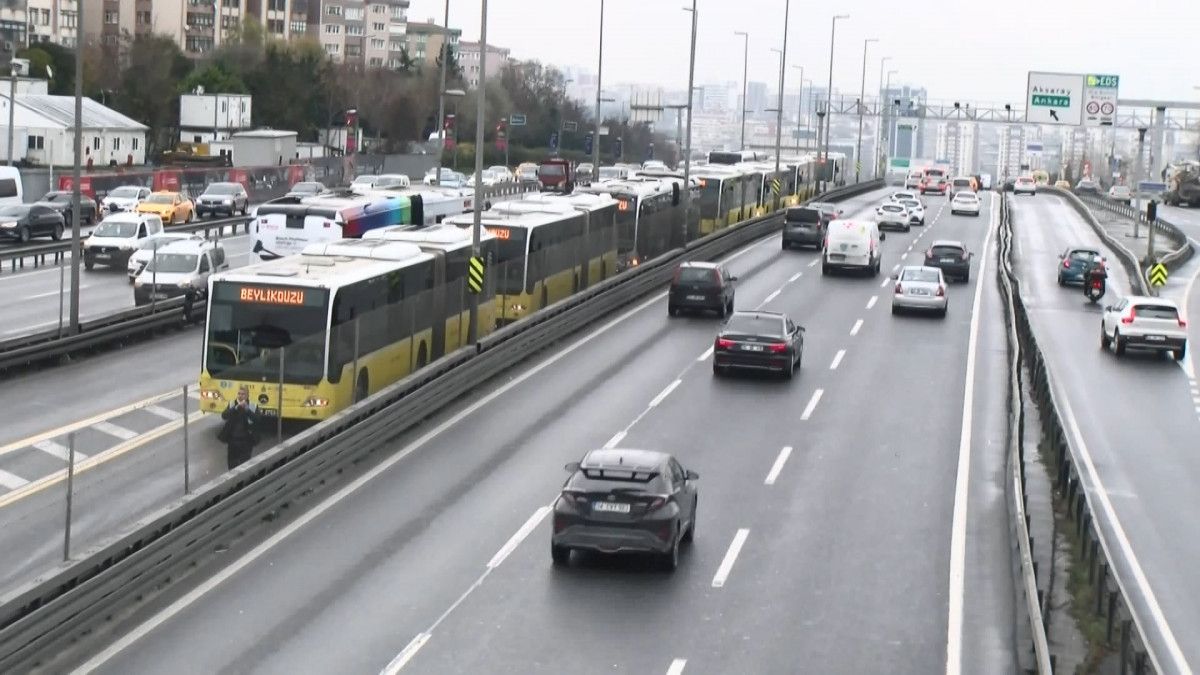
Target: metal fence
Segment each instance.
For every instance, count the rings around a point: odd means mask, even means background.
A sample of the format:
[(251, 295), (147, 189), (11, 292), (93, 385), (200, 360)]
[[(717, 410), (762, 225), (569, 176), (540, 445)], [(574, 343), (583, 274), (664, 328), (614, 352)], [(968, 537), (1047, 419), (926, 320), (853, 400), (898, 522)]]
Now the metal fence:
[(1156, 257), (1152, 260), (1147, 258), (1143, 259), (1143, 266), (1147, 268), (1156, 263), (1163, 263), (1169, 270), (1173, 271), (1187, 262), (1195, 252), (1187, 235), (1176, 225), (1164, 218), (1158, 217), (1152, 222), (1148, 220), (1144, 211), (1140, 211), (1132, 206), (1117, 202), (1095, 194), (1082, 194), (1078, 198), (1091, 209), (1103, 209), (1153, 230), (1170, 242), (1171, 248), (1164, 251), (1155, 251)]

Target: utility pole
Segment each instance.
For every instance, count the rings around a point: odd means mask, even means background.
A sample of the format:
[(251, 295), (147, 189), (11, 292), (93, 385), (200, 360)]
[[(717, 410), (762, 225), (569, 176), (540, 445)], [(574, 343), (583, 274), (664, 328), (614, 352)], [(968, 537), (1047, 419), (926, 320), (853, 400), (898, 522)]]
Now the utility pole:
[(855, 183), (860, 182), (861, 172), (861, 154), (865, 99), (865, 80), (867, 61), (868, 48), (870, 43), (879, 41), (874, 38), (864, 39), (861, 82), (860, 89), (860, 96), (858, 104), (858, 131), (855, 156)]
[(800, 72), (797, 113), (796, 151), (798, 155), (801, 149), (800, 145), (801, 143), (803, 110), (804, 74), (804, 66), (800, 65), (793, 65), (793, 68), (798, 68)]
[[(783, 39), (782, 49), (780, 55), (776, 133), (775, 148), (775, 161), (774, 170), (775, 176), (779, 176), (780, 170), (781, 139), (783, 108), (783, 98), (785, 82), (787, 41), (790, 10), (790, 0), (785, 0), (785, 9)], [(773, 194), (773, 210), (778, 210), (782, 187), (782, 182), (779, 191)]]
[(81, 217), (81, 195), (82, 131), (81, 121), (82, 117), (83, 49), (82, 29), (86, 24), (84, 18), (85, 2), (76, 2), (77, 36), (75, 52), (74, 113), (74, 159), (72, 187), (73, 194), (71, 244), (71, 287), (69, 316), (70, 322), (70, 334), (76, 334), (79, 330), (79, 308), (81, 241), (80, 223)]
[[(487, 0), (481, 0), (481, 8), (479, 78), (479, 87), (477, 93), (477, 115), (475, 153), (472, 241), (472, 257), (480, 257), (480, 250), (483, 185), (482, 173), (483, 167), (485, 118), (486, 114), (486, 98), (483, 94), (486, 88), (487, 18)], [(477, 343), (478, 333), (479, 293), (471, 293), (468, 329), (468, 340), (473, 344)]]
[(745, 136), (746, 122), (747, 95), (748, 77), (748, 46), (749, 36), (748, 32), (742, 31), (735, 31), (733, 34), (743, 36), (744, 40), (743, 81), (743, 85), (741, 109), (741, 127), (740, 144), (739, 149), (745, 150), (746, 146), (746, 140)]
[(15, 91), (18, 67), (18, 62), (16, 58), (16, 44), (14, 42), (10, 57), (9, 67), (10, 73), (8, 131), (8, 138), (7, 165), (12, 167), (14, 154), (14, 127), (15, 105)]
[[(831, 22), (831, 31), (830, 54), (829, 71), (827, 89), (826, 114), (829, 118), (831, 127), (832, 110), (831, 106), (832, 86), (832, 79), (833, 75), (836, 31), (836, 24), (839, 19), (848, 19), (850, 15), (833, 15)], [(825, 172), (829, 170), (829, 177), (833, 179), (831, 168), (828, 161), (830, 141), (831, 128), (826, 129), (824, 143), (824, 152), (820, 164), (820, 169), (824, 178)]]
[[(448, 61), (450, 32), (449, 17), (449, 0), (444, 0), (445, 13), (444, 24), (444, 33), (442, 37), (438, 100), (438, 126), (436, 131), (438, 140), (437, 161), (433, 185), (441, 186), (442, 158), (447, 138), (445, 126), (445, 95)], [(483, 47), (481, 43), (481, 60)], [(457, 154), (457, 145), (455, 150)]]
[(596, 102), (595, 129), (593, 141), (593, 181), (599, 181), (600, 169), (600, 132), (602, 117), (601, 107), (602, 99), (602, 84), (603, 46), (604, 18), (605, 0), (600, 0), (598, 68), (596, 91)]
[(690, 221), (691, 205), (691, 190), (690, 175), (693, 99), (697, 25), (697, 15), (696, 0), (692, 0), (692, 7), (684, 9), (691, 12), (691, 41), (689, 61), (687, 102), (687, 116), (685, 145), (683, 190), (684, 194), (684, 212), (683, 225), (686, 239), (686, 230)]
[[(1142, 209), (1140, 193), (1137, 192), (1137, 183), (1142, 180), (1145, 143), (1146, 127), (1138, 127), (1138, 153), (1135, 164), (1135, 174), (1132, 182), (1131, 191), (1134, 192), (1134, 197), (1137, 210), (1140, 214)], [(1134, 238), (1138, 238), (1139, 234), (1139, 227), (1140, 219), (1135, 217), (1134, 220)]]
[(880, 59), (879, 89), (879, 106), (878, 115), (876, 118), (876, 127), (875, 138), (876, 154), (875, 166), (873, 172), (873, 178), (880, 178), (884, 173), (884, 165), (882, 159), (883, 155), (882, 150), (882, 142), (883, 124), (886, 108), (884, 88), (884, 72), (885, 64), (892, 59), (885, 56)]

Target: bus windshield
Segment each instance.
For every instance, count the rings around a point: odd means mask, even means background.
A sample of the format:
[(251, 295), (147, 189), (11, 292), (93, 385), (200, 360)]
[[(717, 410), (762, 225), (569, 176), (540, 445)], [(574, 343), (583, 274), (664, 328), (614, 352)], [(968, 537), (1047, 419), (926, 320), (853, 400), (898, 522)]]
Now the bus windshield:
[(721, 185), (721, 181), (711, 178), (701, 180), (701, 190), (700, 209), (701, 217), (708, 218), (713, 218), (718, 216), (719, 200)]
[(497, 278), (497, 292), (503, 294), (518, 294), (524, 291), (524, 275), (525, 253), (527, 238), (526, 231), (520, 228), (488, 225), (486, 229), (496, 237), (498, 261), (500, 268)]
[(324, 289), (291, 287), (280, 288), (219, 281), (214, 288), (207, 319), (207, 343), (204, 366), (211, 377), (229, 380), (254, 380), (276, 383), (280, 381), (279, 346), (285, 347), (283, 382), (295, 384), (316, 384), (323, 378), (325, 370), (325, 343), (328, 319), (328, 291)]
[(618, 253), (625, 253), (634, 251), (636, 247), (636, 238), (638, 202), (637, 197), (624, 196), (619, 198), (617, 215), (616, 219), (618, 238)]

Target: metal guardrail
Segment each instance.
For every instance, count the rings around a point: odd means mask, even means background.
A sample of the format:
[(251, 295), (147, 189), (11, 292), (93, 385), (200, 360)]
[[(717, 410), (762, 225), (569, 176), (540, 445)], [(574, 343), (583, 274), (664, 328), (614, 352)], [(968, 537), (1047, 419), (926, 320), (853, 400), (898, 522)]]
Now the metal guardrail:
[(1136, 222), (1148, 228), (1152, 227), (1155, 231), (1172, 243), (1173, 248), (1166, 252), (1156, 252), (1157, 256), (1155, 260), (1143, 259), (1143, 266), (1147, 268), (1156, 263), (1163, 263), (1172, 272), (1187, 262), (1195, 253), (1193, 245), (1187, 235), (1176, 225), (1159, 216), (1152, 224), (1147, 218), (1145, 213), (1127, 205), (1107, 199), (1099, 195), (1086, 194), (1079, 197), (1090, 208), (1099, 208)]
[(1142, 262), (1124, 243), (1112, 237), (1098, 221), (1085, 202), (1078, 196), (1072, 192), (1051, 186), (1039, 186), (1039, 192), (1044, 192), (1062, 197), (1080, 214), (1109, 249), (1113, 251), (1120, 260), (1129, 278), (1138, 287), (1132, 290), (1138, 295), (1156, 295), (1155, 291), (1147, 281)]
[[(328, 487), (328, 479), (386, 448), (387, 443), (488, 380), (557, 341), (611, 315), (616, 310), (664, 286), (681, 260), (710, 260), (778, 230), (781, 224), (778, 212), (709, 235), (565, 299), (481, 339), (477, 345), (451, 353), (337, 415), (264, 452), (134, 525), (128, 531), (90, 549), (83, 558), (66, 563), (0, 598), (0, 672), (25, 672), (67, 652), (76, 641), (213, 558), (218, 547), (231, 545), (270, 514)], [(817, 198), (837, 201), (883, 187), (881, 180), (831, 190)]]
[[(1006, 263), (1002, 270), (1003, 281), (1010, 291), (1013, 330), (1016, 335), (1025, 367), (1032, 377), (1032, 382), (1026, 384), (1038, 409), (1043, 440), (1054, 463), (1056, 490), (1060, 507), (1075, 526), (1075, 534), (1081, 543), (1082, 563), (1087, 566), (1087, 577), (1093, 592), (1090, 609), (1097, 617), (1105, 620), (1105, 642), (1120, 658), (1120, 672), (1146, 673), (1158, 671), (1157, 661), (1146, 639), (1146, 629), (1131, 605), (1128, 593), (1100, 523), (1105, 517), (1103, 510), (1096, 509), (1085, 478), (1080, 473), (1080, 450), (1067, 432), (1060, 406), (1062, 396), (1039, 345), (1021, 295), (1020, 279)], [(1011, 238), (1012, 219), (1010, 210), (1001, 222)]]
[(1007, 460), (1009, 475), (1006, 493), (1010, 498), (1008, 504), (1012, 527), (1018, 544), (1018, 558), (1020, 570), (1020, 583), (1032, 639), (1035, 664), (1039, 675), (1051, 675), (1054, 665), (1049, 646), (1048, 633), (1044, 618), (1043, 603), (1050, 603), (1049, 593), (1044, 599), (1037, 586), (1037, 569), (1033, 559), (1033, 539), (1029, 529), (1028, 498), (1026, 490), (1024, 435), (1025, 424), (1023, 386), (1022, 347), (1017, 328), (1012, 279), (1016, 276), (1012, 268), (1012, 236), (1008, 198), (1002, 195), (1000, 225), (997, 250), (997, 274), (1006, 317), (1009, 358), (1009, 419)]

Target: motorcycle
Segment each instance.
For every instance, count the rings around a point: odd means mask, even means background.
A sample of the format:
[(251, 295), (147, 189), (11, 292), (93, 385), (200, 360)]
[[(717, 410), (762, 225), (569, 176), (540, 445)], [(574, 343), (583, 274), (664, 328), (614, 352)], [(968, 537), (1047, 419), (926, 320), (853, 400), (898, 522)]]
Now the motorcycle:
[(1104, 276), (1093, 275), (1084, 285), (1084, 293), (1091, 303), (1095, 304), (1103, 297), (1106, 291), (1106, 280)]

